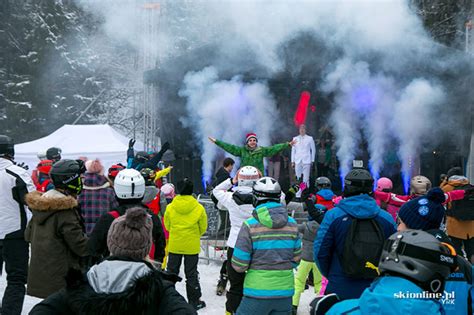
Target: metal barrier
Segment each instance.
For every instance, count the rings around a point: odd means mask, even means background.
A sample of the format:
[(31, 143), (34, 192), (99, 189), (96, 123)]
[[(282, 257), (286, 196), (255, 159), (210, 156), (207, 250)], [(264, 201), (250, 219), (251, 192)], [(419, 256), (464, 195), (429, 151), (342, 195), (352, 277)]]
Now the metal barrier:
[[(201, 238), (201, 247), (202, 249), (200, 259), (205, 260), (209, 263), (210, 261), (221, 262), (225, 261), (227, 258), (226, 244), (228, 236), (230, 230), (229, 213), (227, 209), (217, 209), (214, 203), (210, 197), (199, 194), (197, 199), (200, 204), (203, 205), (206, 211), (208, 219), (208, 228), (205, 234)], [(287, 207), (289, 216), (293, 217), (297, 222), (299, 224), (308, 221), (308, 215), (304, 208), (304, 204), (299, 202), (290, 202)], [(225, 213), (224, 219), (221, 215), (221, 211)]]
[[(229, 214), (227, 209), (217, 209), (214, 203), (210, 197), (202, 195), (199, 195), (197, 199), (200, 204), (205, 208), (208, 220), (208, 228), (205, 234), (201, 238), (201, 246), (202, 250), (199, 258), (207, 261), (208, 265), (210, 261), (221, 262), (225, 261), (227, 258), (226, 243), (230, 229), (229, 218)], [(225, 213), (224, 219), (221, 215), (221, 211)]]

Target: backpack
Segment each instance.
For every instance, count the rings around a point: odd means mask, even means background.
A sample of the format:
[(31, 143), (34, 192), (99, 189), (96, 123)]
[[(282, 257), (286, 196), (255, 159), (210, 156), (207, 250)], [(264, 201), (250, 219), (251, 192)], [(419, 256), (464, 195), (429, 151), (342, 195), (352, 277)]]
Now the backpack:
[[(464, 221), (474, 220), (474, 195), (469, 195), (468, 197), (461, 200), (451, 201), (451, 207), (447, 210), (447, 215), (455, 218), (459, 220)], [(474, 186), (470, 184), (459, 186), (455, 187), (455, 190), (465, 190)]]
[(352, 218), (351, 224), (345, 239), (342, 255), (339, 257), (344, 274), (349, 277), (369, 279), (375, 279), (378, 275), (378, 264), (382, 251), (385, 239), (384, 234), (380, 225), (374, 218), (370, 219), (364, 219)]

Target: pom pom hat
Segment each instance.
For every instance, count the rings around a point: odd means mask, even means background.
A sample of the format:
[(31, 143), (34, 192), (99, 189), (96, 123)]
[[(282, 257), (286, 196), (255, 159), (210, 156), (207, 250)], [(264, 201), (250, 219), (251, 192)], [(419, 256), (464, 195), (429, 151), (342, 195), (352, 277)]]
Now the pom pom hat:
[(258, 139), (256, 134), (254, 133), (248, 133), (246, 136), (246, 143), (248, 143), (248, 141), (252, 138), (254, 138), (258, 143)]
[(150, 251), (152, 244), (152, 219), (142, 207), (135, 207), (127, 210), (125, 215), (119, 217), (113, 221), (108, 232), (107, 239), (107, 245), (111, 254), (111, 255), (118, 256), (127, 257), (139, 260), (145, 258)]
[(445, 209), (442, 204), (445, 200), (444, 192), (439, 188), (433, 188), (425, 195), (414, 199), (404, 204), (400, 209), (398, 216), (406, 225), (410, 229), (426, 230), (433, 229), (439, 229), (445, 213)]

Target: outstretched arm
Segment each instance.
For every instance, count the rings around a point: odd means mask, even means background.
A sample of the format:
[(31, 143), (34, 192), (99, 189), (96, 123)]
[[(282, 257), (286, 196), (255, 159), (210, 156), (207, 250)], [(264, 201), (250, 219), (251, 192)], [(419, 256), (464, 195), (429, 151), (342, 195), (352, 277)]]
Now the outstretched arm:
[(129, 140), (129, 146), (127, 152), (127, 168), (132, 168), (134, 159), (134, 145), (136, 140), (132, 138), (132, 139)]
[(214, 143), (221, 148), (227, 152), (235, 156), (241, 156), (241, 153), (242, 147), (230, 144), (216, 139), (211, 137), (209, 137), (209, 140)]
[(155, 169), (160, 161), (164, 153), (170, 148), (170, 144), (167, 142), (165, 142), (162, 147), (160, 151), (151, 159), (143, 164), (141, 168), (146, 168)]
[(262, 147), (263, 153), (263, 154), (265, 157), (269, 157), (274, 155), (293, 145), (294, 141), (293, 139), (291, 142), (287, 142), (273, 145), (274, 146), (266, 147)]

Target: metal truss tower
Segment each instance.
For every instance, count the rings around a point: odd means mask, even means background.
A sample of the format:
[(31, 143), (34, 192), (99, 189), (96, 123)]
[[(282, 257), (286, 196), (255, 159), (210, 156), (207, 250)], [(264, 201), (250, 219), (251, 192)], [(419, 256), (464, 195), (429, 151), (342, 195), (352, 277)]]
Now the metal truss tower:
[[(161, 6), (158, 2), (137, 0), (141, 16), (143, 34), (142, 38), (141, 61), (143, 72), (157, 68), (159, 42), (158, 41), (159, 30), (161, 15)], [(159, 123), (157, 87), (153, 84), (142, 82), (143, 94), (142, 103), (138, 106), (143, 115), (143, 131), (144, 137), (143, 142), (146, 150), (155, 150), (161, 145), (159, 135)]]

